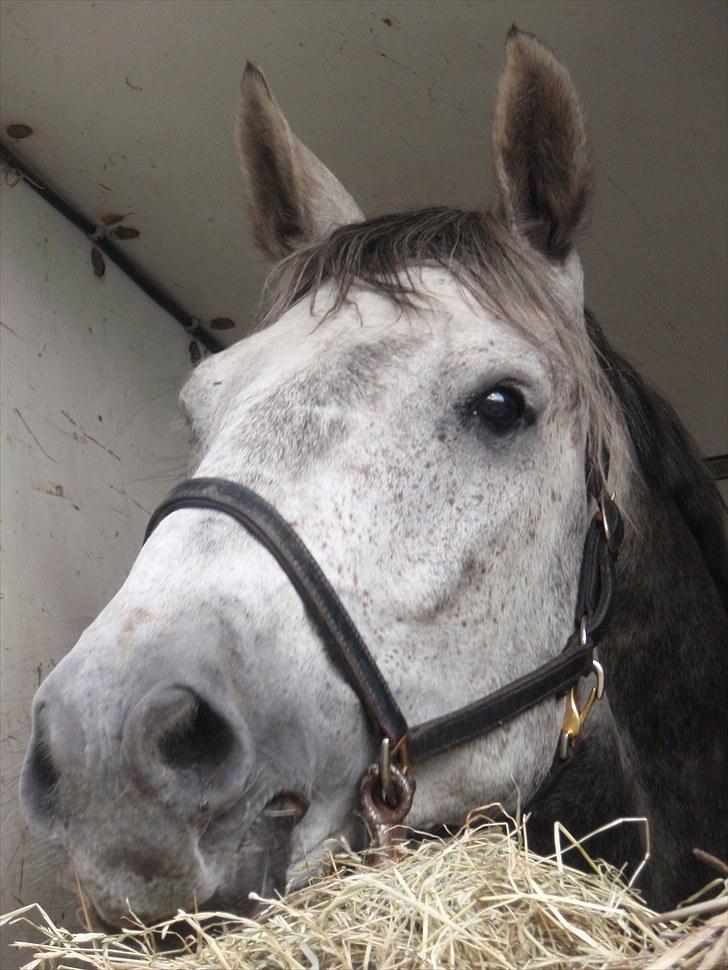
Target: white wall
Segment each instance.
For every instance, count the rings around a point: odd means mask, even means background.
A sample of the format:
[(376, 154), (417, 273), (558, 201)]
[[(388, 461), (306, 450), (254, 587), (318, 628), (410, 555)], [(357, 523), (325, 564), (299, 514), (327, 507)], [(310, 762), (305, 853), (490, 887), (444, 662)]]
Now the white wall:
[[(24, 185), (3, 184), (0, 192), (2, 243), (0, 252), (2, 565), (0, 631), (2, 690), (0, 741), (2, 856), (0, 913), (35, 900), (64, 922), (73, 923), (77, 902), (59, 883), (57, 860), (27, 834), (18, 807), (17, 778), (28, 736), (31, 699), (41, 679), (73, 645), (79, 634), (118, 588), (136, 554), (149, 511), (184, 470), (187, 442), (176, 409), (177, 390), (190, 368), (187, 335), (108, 261), (103, 279), (93, 274), (88, 240)], [(4, 948), (0, 956), (2, 970), (17, 966), (19, 958)]]

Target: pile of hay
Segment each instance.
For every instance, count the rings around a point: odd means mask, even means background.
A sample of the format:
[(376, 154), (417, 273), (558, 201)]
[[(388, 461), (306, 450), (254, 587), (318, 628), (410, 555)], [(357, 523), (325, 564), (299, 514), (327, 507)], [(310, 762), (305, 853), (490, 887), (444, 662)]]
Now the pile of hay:
[[(265, 970), (302, 970), (459, 968), (513, 970), (536, 968), (711, 968), (728, 966), (728, 878), (718, 878), (708, 888), (721, 890), (719, 897), (688, 905), (683, 912), (659, 916), (648, 910), (614, 870), (593, 861), (590, 875), (568, 867), (560, 851), (547, 859), (529, 852), (525, 827), (485, 821), (481, 816), (450, 840), (425, 840), (405, 847), (395, 864), (372, 868), (365, 857), (347, 851), (330, 859), (329, 873), (280, 900), (270, 902), (256, 920), (226, 916), (224, 929), (212, 934), (212, 924), (220, 924), (222, 914), (185, 914), (186, 928), (175, 952), (156, 952), (152, 932), (173, 936), (180, 924), (138, 928), (114, 937), (92, 932), (74, 934), (54, 925), (44, 912), (34, 919), (31, 906), (3, 918), (4, 922), (22, 920), (42, 935), (42, 942), (20, 944), (33, 953), (26, 970), (61, 970), (69, 966), (110, 970)], [(583, 844), (571, 849), (587, 856)]]

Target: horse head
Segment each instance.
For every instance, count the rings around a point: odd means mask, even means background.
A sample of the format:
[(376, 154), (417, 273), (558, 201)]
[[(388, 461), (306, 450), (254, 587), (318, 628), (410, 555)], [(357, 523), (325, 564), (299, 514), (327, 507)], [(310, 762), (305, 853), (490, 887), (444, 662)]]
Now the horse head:
[[(241, 144), (257, 245), (275, 264), (268, 284), (267, 311), (257, 333), (199, 364), (180, 395), (192, 436), (191, 476), (244, 484), (268, 500), (302, 539), (331, 582), (408, 721), (424, 721), (469, 704), (553, 660), (572, 631), (584, 542), (595, 509), (588, 478), (618, 495), (628, 519), (640, 493), (634, 450), (617, 391), (585, 319), (581, 266), (573, 247), (589, 195), (591, 175), (584, 119), (568, 72), (538, 40), (513, 30), (495, 107), (493, 151), (498, 198), (493, 211), (428, 210), (366, 220), (347, 191), (292, 132), (259, 70), (249, 65), (244, 75)], [(196, 904), (245, 912), (249, 893), (281, 890), (292, 867), (337, 835), (362, 844), (358, 781), (380, 751), (367, 711), (278, 561), (243, 528), (214, 509), (181, 507), (158, 522), (120, 590), (40, 688), (35, 699), (33, 735), (21, 782), (24, 810), (35, 828), (64, 844), (100, 916), (117, 924), (129, 910), (148, 921)], [(460, 821), (473, 806), (499, 801), (508, 810), (532, 799), (551, 769), (562, 721), (564, 699), (550, 696), (488, 734), (424, 759), (416, 767), (417, 793), (407, 822), (419, 829)], [(615, 734), (608, 700), (594, 716), (594, 733)]]

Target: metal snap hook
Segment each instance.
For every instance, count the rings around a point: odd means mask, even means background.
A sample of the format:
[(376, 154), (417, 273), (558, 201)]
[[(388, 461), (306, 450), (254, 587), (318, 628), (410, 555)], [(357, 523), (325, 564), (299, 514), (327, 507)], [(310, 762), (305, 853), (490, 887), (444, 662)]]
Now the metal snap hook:
[[(598, 660), (592, 660), (592, 672), (596, 678), (596, 686), (592, 687), (582, 708), (578, 708), (576, 700), (576, 686), (572, 687), (568, 692), (559, 743), (559, 758), (564, 761), (580, 736), (589, 713), (595, 701), (601, 699), (604, 693), (605, 681), (604, 668)], [(585, 623), (582, 619), (582, 628)]]

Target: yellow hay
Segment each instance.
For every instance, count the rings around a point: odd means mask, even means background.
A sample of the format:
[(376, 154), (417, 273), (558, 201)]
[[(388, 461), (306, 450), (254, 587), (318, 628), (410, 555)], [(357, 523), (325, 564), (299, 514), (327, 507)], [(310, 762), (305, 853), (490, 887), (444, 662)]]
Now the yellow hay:
[[(3, 923), (23, 921), (42, 940), (18, 944), (30, 952), (26, 970), (62, 970), (79, 967), (97, 970), (275, 970), (420, 970), (425, 967), (501, 970), (542, 970), (546, 968), (640, 968), (646, 970), (728, 967), (728, 879), (716, 879), (707, 889), (721, 889), (719, 897), (690, 903), (682, 910), (660, 916), (648, 910), (615, 870), (588, 857), (583, 843), (577, 847), (593, 869), (588, 875), (566, 865), (563, 852), (544, 858), (529, 851), (525, 827), (491, 822), (478, 817), (452, 839), (417, 842), (404, 847), (400, 859), (393, 864), (373, 868), (365, 855), (345, 851), (331, 858), (328, 873), (280, 900), (270, 901), (255, 920), (218, 913), (178, 914), (185, 919), (184, 937), (179, 935), (179, 922), (137, 927), (118, 936), (92, 932), (74, 933), (56, 926), (40, 908), (28, 906), (2, 918)], [(155, 933), (175, 941), (176, 951), (161, 952), (155, 947)]]

